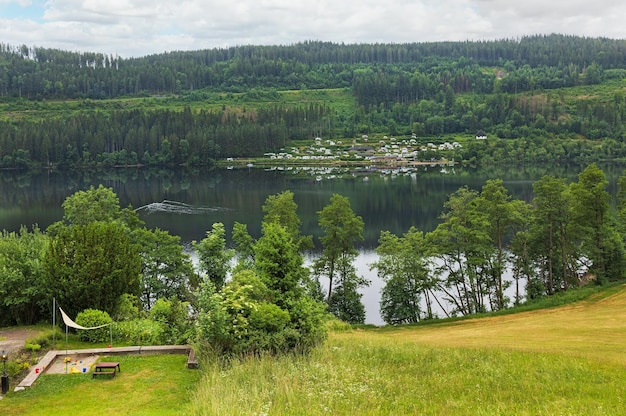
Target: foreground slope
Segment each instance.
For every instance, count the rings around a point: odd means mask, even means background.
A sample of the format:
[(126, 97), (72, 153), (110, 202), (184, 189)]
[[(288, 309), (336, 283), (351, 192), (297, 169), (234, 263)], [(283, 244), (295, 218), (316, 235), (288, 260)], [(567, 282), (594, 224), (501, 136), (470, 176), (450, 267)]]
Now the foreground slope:
[(587, 300), (558, 308), (426, 326), (411, 326), (350, 331), (332, 333), (326, 345), (307, 357), (255, 358), (236, 363), (227, 369), (216, 366), (208, 369), (192, 401), (193, 414), (352, 415), (607, 415), (626, 414), (626, 375), (624, 371), (626, 342), (626, 286), (612, 288)]
[(588, 299), (560, 307), (499, 316), (480, 318), (423, 327), (402, 327), (381, 331), (381, 336), (403, 341), (436, 346), (459, 347), (495, 348), (534, 352), (563, 354), (592, 359), (613, 364), (626, 365), (626, 286), (623, 285), (594, 295)]
[[(92, 415), (96, 414), (257, 415), (613, 415), (626, 414), (626, 285), (610, 288), (586, 300), (556, 308), (431, 325), (332, 332), (327, 343), (307, 356), (253, 357), (224, 366), (216, 363), (204, 363), (200, 380), (182, 365), (165, 366), (164, 357), (122, 363), (128, 370), (111, 380), (97, 381), (87, 377), (46, 376), (28, 392), (10, 395), (0, 402), (0, 411), (9, 414), (31, 415), (54, 414)], [(116, 399), (115, 406), (103, 406), (103, 397)], [(151, 394), (156, 385), (169, 391)], [(87, 396), (92, 400), (75, 400)]]

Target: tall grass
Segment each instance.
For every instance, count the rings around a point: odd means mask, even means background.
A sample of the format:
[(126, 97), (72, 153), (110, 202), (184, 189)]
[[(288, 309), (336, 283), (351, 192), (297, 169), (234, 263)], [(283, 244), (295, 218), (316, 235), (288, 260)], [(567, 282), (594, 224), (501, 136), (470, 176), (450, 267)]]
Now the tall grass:
[(198, 415), (539, 415), (569, 414), (576, 415), (622, 414), (626, 408), (623, 402), (626, 391), (626, 376), (622, 368), (606, 366), (600, 363), (554, 354), (541, 354), (491, 349), (436, 348), (379, 336), (357, 337), (344, 334), (332, 337), (327, 345), (308, 357), (297, 356), (277, 359), (269, 357), (252, 358), (225, 368), (215, 365), (208, 369), (192, 401), (191, 412)]
[(202, 373), (184, 369), (185, 356), (114, 357), (122, 364), (122, 373), (112, 380), (93, 380), (82, 375), (43, 375), (31, 389), (21, 393), (11, 393), (0, 402), (0, 414), (14, 415), (99, 414), (156, 415), (517, 415), (626, 415), (626, 287), (622, 286), (596, 293), (587, 299), (560, 307), (432, 325), (349, 330), (344, 326), (336, 325), (326, 344), (308, 355), (254, 357), (224, 365), (204, 363)]
[(610, 295), (598, 296), (560, 308), (420, 327), (405, 327), (332, 333), (327, 343), (309, 356), (251, 358), (233, 363), (226, 368), (210, 363), (192, 400), (191, 413), (201, 415), (607, 415), (626, 414), (626, 290), (619, 291), (612, 290)]

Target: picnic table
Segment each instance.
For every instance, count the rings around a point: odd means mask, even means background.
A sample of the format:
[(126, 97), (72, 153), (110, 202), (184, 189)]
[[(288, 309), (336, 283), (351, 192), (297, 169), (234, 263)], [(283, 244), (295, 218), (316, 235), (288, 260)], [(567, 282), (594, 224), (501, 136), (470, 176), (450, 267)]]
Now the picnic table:
[(102, 362), (95, 364), (95, 368), (91, 378), (95, 378), (98, 375), (107, 375), (111, 377), (111, 378), (115, 377), (116, 372), (121, 372), (121, 370), (119, 362)]

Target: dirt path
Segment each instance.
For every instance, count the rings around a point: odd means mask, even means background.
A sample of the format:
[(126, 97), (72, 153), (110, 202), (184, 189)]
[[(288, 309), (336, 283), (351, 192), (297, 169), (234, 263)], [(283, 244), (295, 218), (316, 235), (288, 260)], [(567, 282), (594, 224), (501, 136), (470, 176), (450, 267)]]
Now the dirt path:
[(37, 336), (42, 331), (32, 328), (10, 328), (6, 329), (0, 329), (0, 350), (4, 351), (9, 354), (10, 357), (18, 351), (22, 349), (27, 339)]

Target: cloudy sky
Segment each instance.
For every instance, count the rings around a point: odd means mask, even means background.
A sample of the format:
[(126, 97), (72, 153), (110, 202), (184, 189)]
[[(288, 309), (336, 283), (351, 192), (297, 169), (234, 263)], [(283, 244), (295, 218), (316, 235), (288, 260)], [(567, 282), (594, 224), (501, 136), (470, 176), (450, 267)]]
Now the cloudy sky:
[(393, 43), (453, 40), (487, 40), (518, 37), (526, 35), (558, 33), (626, 39), (626, 25), (622, 24), (626, 13), (626, 2), (622, 0), (348, 0), (60, 0), (0, 0), (0, 43), (56, 48), (65, 50), (99, 52), (127, 57), (178, 50), (193, 50), (241, 45), (284, 45), (309, 40), (315, 40), (350, 43)]

